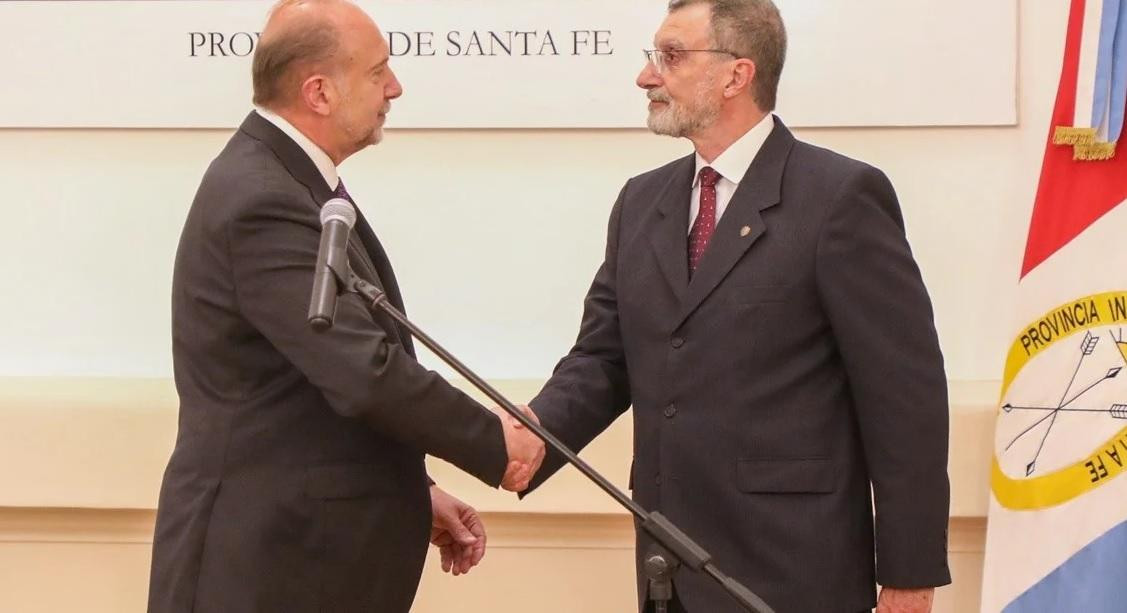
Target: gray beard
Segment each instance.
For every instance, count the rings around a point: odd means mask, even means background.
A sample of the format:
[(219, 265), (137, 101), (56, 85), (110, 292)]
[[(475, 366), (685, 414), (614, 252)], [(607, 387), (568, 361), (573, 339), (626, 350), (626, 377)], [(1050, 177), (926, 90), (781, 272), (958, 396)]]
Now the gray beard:
[(663, 110), (650, 112), (647, 119), (647, 126), (653, 133), (678, 138), (692, 136), (712, 126), (719, 117), (719, 105), (710, 103), (702, 88), (694, 97), (692, 108), (672, 101), (665, 97), (659, 97), (657, 100), (667, 102), (667, 107)]
[(663, 111), (651, 112), (647, 119), (647, 126), (655, 134), (678, 138), (691, 136), (709, 127), (715, 123), (718, 113), (711, 109), (707, 109), (697, 114), (691, 114), (680, 108), (676, 108), (671, 105)]

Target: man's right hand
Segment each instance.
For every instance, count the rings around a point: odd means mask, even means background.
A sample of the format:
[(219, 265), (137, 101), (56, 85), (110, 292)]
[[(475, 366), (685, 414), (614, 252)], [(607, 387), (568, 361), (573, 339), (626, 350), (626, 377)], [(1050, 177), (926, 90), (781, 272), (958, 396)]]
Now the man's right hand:
[[(526, 490), (539, 468), (545, 456), (545, 445), (538, 437), (501, 409), (493, 409), (501, 419), (509, 461), (501, 486), (507, 490), (518, 493)], [(532, 412), (526, 407), (521, 407), (527, 416)], [(536, 416), (529, 415), (534, 421)]]

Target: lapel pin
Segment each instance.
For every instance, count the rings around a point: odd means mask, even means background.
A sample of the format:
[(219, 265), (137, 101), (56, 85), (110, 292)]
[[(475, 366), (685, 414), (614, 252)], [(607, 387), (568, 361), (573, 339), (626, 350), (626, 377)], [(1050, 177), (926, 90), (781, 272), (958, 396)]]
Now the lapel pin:
[(746, 225), (741, 228), (740, 232), (740, 236), (743, 237), (747, 237), (751, 232), (751, 227)]

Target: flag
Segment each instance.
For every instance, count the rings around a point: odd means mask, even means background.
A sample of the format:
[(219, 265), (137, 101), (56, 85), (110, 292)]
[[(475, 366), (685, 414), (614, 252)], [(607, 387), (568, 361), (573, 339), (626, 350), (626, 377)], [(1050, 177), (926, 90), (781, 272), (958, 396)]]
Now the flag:
[(1127, 145), (1121, 144), (1127, 99), (1127, 0), (1071, 0), (1063, 66), (1028, 233), (1018, 292), (1017, 330), (1006, 359), (996, 427), (982, 599), (983, 613), (1122, 613), (1127, 610), (1127, 409), (1127, 219)]

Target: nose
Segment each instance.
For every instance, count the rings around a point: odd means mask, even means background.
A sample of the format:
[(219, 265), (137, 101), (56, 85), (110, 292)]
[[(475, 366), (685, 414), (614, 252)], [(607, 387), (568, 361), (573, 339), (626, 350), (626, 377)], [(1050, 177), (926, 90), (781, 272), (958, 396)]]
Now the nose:
[(390, 71), (390, 80), (385, 89), (385, 98), (388, 100), (393, 100), (399, 97), (403, 94), (403, 90), (402, 86), (394, 72)]
[(662, 79), (656, 68), (652, 62), (647, 61), (636, 79), (636, 85), (643, 89), (648, 90), (660, 87), (663, 83)]

